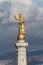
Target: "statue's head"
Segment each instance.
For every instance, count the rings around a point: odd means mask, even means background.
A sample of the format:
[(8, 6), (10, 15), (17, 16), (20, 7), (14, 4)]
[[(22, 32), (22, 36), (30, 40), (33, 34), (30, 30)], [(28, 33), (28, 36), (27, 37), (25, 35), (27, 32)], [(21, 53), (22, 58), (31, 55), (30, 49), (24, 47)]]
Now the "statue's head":
[(19, 13), (19, 17), (21, 17), (21, 13)]

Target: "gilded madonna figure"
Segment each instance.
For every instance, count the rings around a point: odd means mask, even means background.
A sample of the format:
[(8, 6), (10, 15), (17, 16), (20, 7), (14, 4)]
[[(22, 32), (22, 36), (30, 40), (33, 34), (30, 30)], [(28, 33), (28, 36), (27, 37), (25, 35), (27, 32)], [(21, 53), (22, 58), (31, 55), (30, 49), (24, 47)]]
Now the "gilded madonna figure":
[(25, 34), (24, 23), (25, 22), (24, 18), (21, 13), (17, 14), (20, 16), (18, 17), (14, 16), (15, 19), (19, 21), (18, 25), (19, 23), (19, 33), (17, 39), (20, 40), (24, 40), (25, 38)]

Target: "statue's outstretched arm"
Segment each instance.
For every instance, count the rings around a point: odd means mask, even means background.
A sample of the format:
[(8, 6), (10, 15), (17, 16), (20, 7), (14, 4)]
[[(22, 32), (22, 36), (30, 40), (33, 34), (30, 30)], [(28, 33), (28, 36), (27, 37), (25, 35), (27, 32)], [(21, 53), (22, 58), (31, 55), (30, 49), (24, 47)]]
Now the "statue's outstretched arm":
[(15, 16), (13, 17), (17, 20), (18, 20), (20, 19)]

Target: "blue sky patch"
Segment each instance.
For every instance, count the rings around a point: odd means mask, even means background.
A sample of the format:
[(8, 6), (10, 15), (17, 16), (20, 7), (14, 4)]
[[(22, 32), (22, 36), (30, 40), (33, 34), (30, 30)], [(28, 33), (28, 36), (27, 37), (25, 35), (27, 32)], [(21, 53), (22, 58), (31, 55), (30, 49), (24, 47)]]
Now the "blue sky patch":
[(43, 0), (31, 0), (39, 6), (39, 7), (43, 7)]

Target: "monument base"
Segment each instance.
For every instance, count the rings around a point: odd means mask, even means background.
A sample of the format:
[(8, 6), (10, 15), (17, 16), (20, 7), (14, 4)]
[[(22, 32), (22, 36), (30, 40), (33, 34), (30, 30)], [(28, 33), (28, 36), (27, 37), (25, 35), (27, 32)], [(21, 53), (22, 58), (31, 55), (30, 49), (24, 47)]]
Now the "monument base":
[(28, 42), (27, 44), (24, 40), (19, 40), (18, 44), (17, 42), (16, 45), (18, 52), (18, 65), (27, 65), (27, 61), (26, 54), (26, 47), (28, 46)]

